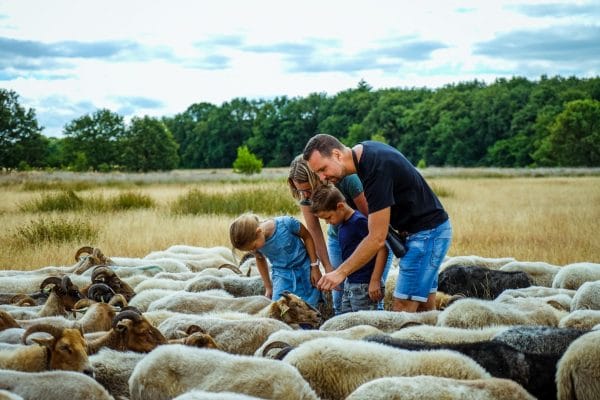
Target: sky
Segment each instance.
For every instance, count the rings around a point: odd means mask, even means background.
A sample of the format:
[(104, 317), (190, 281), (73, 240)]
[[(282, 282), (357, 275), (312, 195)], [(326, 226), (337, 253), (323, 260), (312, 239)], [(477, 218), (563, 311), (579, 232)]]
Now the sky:
[(600, 1), (456, 0), (301, 0), (142, 0), (0, 0), (0, 88), (16, 91), (22, 106), (33, 108), (46, 136), (60, 136), (66, 123), (105, 107), (129, 120), (133, 116), (171, 116), (183, 112), (194, 103), (207, 102), (217, 105), (239, 98), (269, 100), (278, 96), (303, 97), (313, 93), (332, 95), (357, 86), (362, 79), (374, 89), (425, 87), (433, 88), (476, 79), (492, 84), (497, 78), (519, 76), (538, 81), (542, 75), (586, 78), (599, 76), (600, 70)]

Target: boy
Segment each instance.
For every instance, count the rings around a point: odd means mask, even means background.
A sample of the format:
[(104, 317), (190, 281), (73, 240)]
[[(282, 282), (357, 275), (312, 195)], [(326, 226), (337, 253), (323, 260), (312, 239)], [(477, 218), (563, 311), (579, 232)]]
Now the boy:
[[(342, 253), (342, 257), (344, 260), (350, 256), (358, 245), (368, 234), (367, 218), (361, 213), (349, 206), (341, 192), (334, 185), (323, 185), (316, 189), (312, 196), (311, 212), (329, 224), (338, 225), (338, 237)], [(375, 257), (360, 268), (348, 276), (344, 284), (341, 313), (363, 310), (383, 310), (383, 297), (384, 289), (381, 278), (388, 254), (387, 246), (378, 251)]]

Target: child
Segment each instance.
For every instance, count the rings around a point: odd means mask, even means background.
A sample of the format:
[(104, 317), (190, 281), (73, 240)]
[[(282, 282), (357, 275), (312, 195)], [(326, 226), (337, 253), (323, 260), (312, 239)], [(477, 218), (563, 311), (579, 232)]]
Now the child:
[[(331, 185), (325, 185), (316, 189), (312, 196), (311, 211), (318, 217), (325, 220), (329, 224), (338, 225), (338, 237), (344, 261), (350, 256), (358, 245), (368, 234), (368, 220), (360, 211), (352, 209), (346, 202), (344, 197), (338, 189)], [(376, 256), (359, 269), (348, 276), (345, 282), (342, 300), (342, 313), (353, 311), (383, 309), (383, 298), (384, 288), (381, 281), (383, 271), (388, 255), (387, 247), (385, 246), (377, 252)]]
[[(295, 218), (288, 216), (282, 216), (260, 221), (255, 214), (244, 214), (234, 220), (230, 227), (230, 239), (234, 248), (245, 251), (253, 252), (256, 257), (257, 265), (265, 287), (265, 296), (278, 300), (284, 291), (289, 291), (299, 296), (312, 306), (317, 307), (321, 297), (321, 293), (316, 286), (321, 274), (313, 240), (305, 226)], [(271, 262), (272, 272), (270, 278), (266, 257)]]

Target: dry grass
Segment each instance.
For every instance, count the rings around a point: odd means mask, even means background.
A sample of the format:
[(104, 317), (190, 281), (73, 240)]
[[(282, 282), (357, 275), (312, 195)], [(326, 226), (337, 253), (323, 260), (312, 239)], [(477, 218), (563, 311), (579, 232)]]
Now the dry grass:
[[(560, 265), (582, 261), (600, 262), (600, 241), (596, 232), (600, 215), (600, 176), (566, 177), (462, 178), (439, 176), (428, 179), (440, 193), (445, 193), (441, 200), (451, 216), (454, 228), (454, 239), (449, 255), (464, 255), (473, 254), (488, 257), (511, 257), (526, 261), (543, 261)], [(221, 181), (214, 179), (209, 182), (181, 183), (150, 183), (135, 187), (135, 191), (148, 195), (156, 202), (156, 207), (149, 209), (106, 213), (76, 212), (39, 214), (19, 211), (19, 204), (47, 192), (22, 190), (22, 184), (6, 184), (1, 186), (0, 223), (3, 228), (0, 234), (0, 269), (33, 269), (49, 265), (71, 265), (76, 248), (85, 245), (93, 245), (101, 248), (109, 256), (141, 257), (152, 251), (164, 249), (174, 244), (184, 244), (207, 247), (220, 245), (229, 246), (228, 231), (232, 216), (175, 216), (169, 212), (169, 204), (193, 187), (209, 192), (228, 193), (238, 189), (258, 186), (262, 188), (281, 184), (280, 174), (272, 184), (261, 181), (253, 182)], [(14, 240), (15, 231), (30, 221), (43, 216), (52, 217), (58, 215), (67, 218), (83, 218), (99, 228), (98, 242), (43, 243), (24, 247)], [(101, 186), (76, 193), (85, 196), (102, 195), (111, 196), (133, 188), (130, 186)]]

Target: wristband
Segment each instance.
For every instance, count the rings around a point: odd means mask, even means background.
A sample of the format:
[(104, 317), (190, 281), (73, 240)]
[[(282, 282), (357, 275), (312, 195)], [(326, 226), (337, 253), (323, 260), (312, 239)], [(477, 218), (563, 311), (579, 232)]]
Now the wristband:
[(310, 265), (312, 267), (319, 267), (320, 261), (318, 258), (315, 262), (311, 262)]

